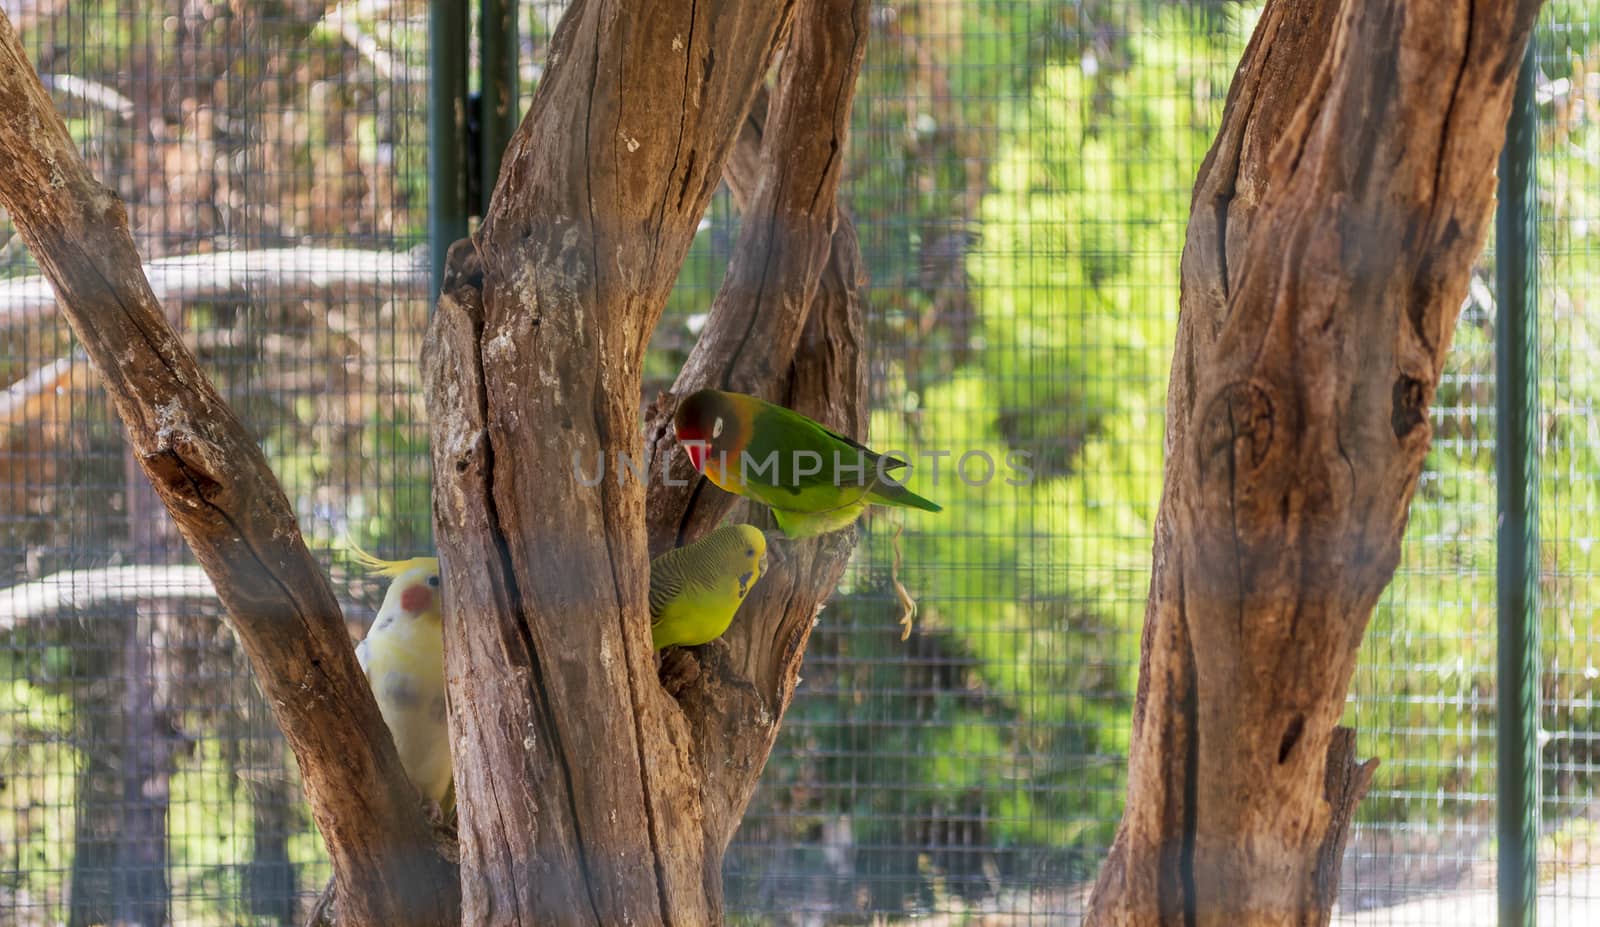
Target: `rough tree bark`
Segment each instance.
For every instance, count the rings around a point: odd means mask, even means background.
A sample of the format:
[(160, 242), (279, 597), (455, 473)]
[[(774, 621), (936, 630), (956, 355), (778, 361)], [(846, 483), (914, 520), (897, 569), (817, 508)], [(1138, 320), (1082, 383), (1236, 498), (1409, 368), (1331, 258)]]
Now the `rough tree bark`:
[[(718, 381), (784, 398), (859, 435), (863, 428), (858, 255), (847, 224), (836, 235), (834, 199), (848, 114), (866, 31), (865, 0), (802, 0), (797, 7), (666, 1), (616, 10), (577, 0), (558, 29), (545, 77), (506, 158), (489, 216), (475, 239), (456, 245), (424, 356), (435, 465), (435, 521), (445, 573), (452, 728), (458, 762), (464, 920), (472, 924), (714, 924), (721, 920), (720, 862), (772, 743), (817, 606), (836, 581), (852, 537), (776, 549), (775, 567), (744, 606), (729, 640), (668, 658), (673, 695), (659, 683), (647, 632), (648, 538), (690, 540), (732, 505), (711, 491), (673, 493), (652, 461), (649, 504), (645, 484), (618, 466), (618, 452), (640, 461), (639, 395), (642, 353), (740, 127), (761, 131), (745, 114), (793, 19), (757, 172), (741, 157), (729, 169), (746, 196), (741, 243), (683, 387)], [(657, 454), (679, 456), (659, 427), (670, 400), (658, 404), (650, 444)], [(602, 455), (610, 469), (599, 486), (583, 487), (574, 456), (589, 475)], [(816, 340), (816, 350), (794, 361), (800, 338)], [(756, 372), (723, 378), (761, 355)]]
[(1370, 612), (1397, 565), (1407, 514), (1431, 436), (1427, 414), (1491, 209), (1495, 166), (1516, 75), (1538, 2), (1273, 0), (1269, 2), (1234, 80), (1219, 136), (1199, 173), (1183, 262), (1180, 326), (1169, 390), (1165, 490), (1157, 522), (1124, 818), (1091, 900), (1091, 924), (1327, 924), (1345, 835), (1373, 766), (1354, 762), (1353, 736), (1337, 726)]
[(0, 11), (0, 151), (7, 155), (0, 177), (0, 200), (55, 290), (60, 305), (119, 411), (140, 465), (215, 585), (266, 695), (299, 761), (308, 798), (331, 854), (347, 924), (361, 925), (436, 924), (454, 920), (458, 885), (437, 849), (355, 658), (333, 591), (305, 546), (291, 508), (257, 445), (214, 389), (167, 321), (143, 273), (120, 202), (90, 175), (4, 13)]

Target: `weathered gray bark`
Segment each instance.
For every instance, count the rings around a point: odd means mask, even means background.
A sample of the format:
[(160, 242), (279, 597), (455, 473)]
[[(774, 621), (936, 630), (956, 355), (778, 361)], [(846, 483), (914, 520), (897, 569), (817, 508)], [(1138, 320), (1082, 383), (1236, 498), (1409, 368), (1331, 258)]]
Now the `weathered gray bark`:
[[(721, 921), (720, 860), (769, 750), (818, 601), (832, 591), (850, 536), (776, 552), (777, 564), (744, 607), (728, 641), (668, 657), (671, 693), (658, 682), (645, 605), (650, 539), (690, 539), (716, 520), (689, 514), (692, 506), (730, 507), (710, 489), (676, 495), (617, 472), (617, 452), (642, 460), (638, 426), (641, 361), (650, 333), (774, 52), (789, 35), (764, 144), (784, 156), (763, 158), (730, 274), (696, 356), (708, 377), (766, 355), (766, 370), (738, 386), (779, 396), (858, 434), (863, 429), (858, 259), (847, 225), (836, 237), (834, 198), (848, 113), (866, 29), (866, 4), (857, 0), (809, 0), (790, 7), (674, 2), (611, 10), (579, 0), (558, 29), (549, 68), (505, 162), (489, 217), (476, 238), (452, 249), (445, 290), (424, 354), (436, 459), (435, 519), (450, 605), (446, 633), (456, 754), (477, 759), (457, 766), (465, 920), (473, 923), (709, 925)], [(606, 455), (609, 475), (598, 487), (581, 486), (574, 453), (591, 474), (597, 454)], [(650, 446), (679, 457), (656, 417)], [(802, 336), (819, 341), (816, 355), (791, 363)], [(742, 338), (755, 325), (768, 341)]]
[(1350, 819), (1373, 768), (1354, 761), (1353, 738), (1338, 728), (1359, 645), (1373, 607), (1399, 561), (1401, 537), (1431, 435), (1427, 414), (1492, 206), (1494, 171), (1514, 81), (1538, 2), (1273, 0), (1269, 2), (1234, 80), (1221, 131), (1197, 179), (1184, 258), (1180, 325), (1169, 393), (1164, 497), (1158, 515), (1124, 818), (1090, 904), (1092, 924), (1327, 924)]
[(8, 167), (0, 173), (0, 200), (58, 295), (57, 299), (124, 421), (133, 452), (189, 545), (214, 582), (240, 641), (298, 759), (314, 815), (326, 839), (340, 888), (345, 923), (356, 925), (437, 924), (454, 919), (457, 885), (437, 849), (353, 653), (332, 589), (303, 543), (292, 511), (257, 445), (214, 389), (167, 321), (143, 273), (120, 202), (90, 175), (7, 19), (0, 11), (0, 150)]

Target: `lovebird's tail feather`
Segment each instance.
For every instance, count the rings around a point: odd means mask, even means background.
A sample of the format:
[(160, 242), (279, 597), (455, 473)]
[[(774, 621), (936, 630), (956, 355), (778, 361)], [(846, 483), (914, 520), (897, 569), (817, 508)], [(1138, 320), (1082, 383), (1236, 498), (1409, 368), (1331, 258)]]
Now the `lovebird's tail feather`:
[(883, 482), (871, 492), (869, 497), (872, 501), (885, 505), (907, 507), (929, 512), (942, 512), (942, 506), (918, 495), (901, 485)]

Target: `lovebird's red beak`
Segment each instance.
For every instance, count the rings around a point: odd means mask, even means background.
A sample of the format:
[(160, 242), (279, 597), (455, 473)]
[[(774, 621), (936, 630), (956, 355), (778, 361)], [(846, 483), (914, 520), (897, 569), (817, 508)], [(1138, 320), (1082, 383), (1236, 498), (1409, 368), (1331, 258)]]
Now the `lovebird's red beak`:
[(704, 464), (709, 450), (708, 442), (697, 440), (682, 441), (682, 445), (697, 472), (703, 471)]

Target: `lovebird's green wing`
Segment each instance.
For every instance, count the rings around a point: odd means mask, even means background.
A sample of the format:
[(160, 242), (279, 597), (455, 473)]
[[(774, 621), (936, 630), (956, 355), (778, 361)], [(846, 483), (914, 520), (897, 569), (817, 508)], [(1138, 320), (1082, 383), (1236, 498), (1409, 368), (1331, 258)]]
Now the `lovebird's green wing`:
[[(752, 418), (752, 430), (745, 449), (753, 462), (747, 477), (753, 482), (779, 490), (789, 499), (814, 493), (829, 495), (828, 491), (845, 490), (839, 501), (858, 498), (874, 481), (880, 456), (857, 442), (830, 430), (811, 419), (783, 407), (764, 403)], [(800, 474), (796, 465), (805, 453), (814, 454), (821, 463), (820, 472)], [(776, 468), (759, 469), (770, 460), (776, 462)]]
[[(745, 447), (751, 461), (744, 476), (747, 488), (770, 507), (797, 512), (824, 512), (869, 501), (880, 504), (909, 506), (938, 512), (940, 507), (895, 484), (878, 480), (879, 467), (885, 474), (909, 466), (905, 461), (887, 458), (799, 413), (765, 402), (752, 417), (751, 435)], [(813, 452), (822, 463), (819, 473), (798, 473), (799, 452)], [(776, 460), (776, 468), (759, 469)]]

